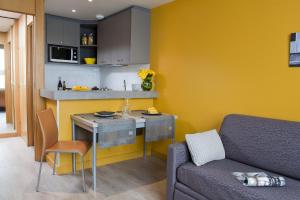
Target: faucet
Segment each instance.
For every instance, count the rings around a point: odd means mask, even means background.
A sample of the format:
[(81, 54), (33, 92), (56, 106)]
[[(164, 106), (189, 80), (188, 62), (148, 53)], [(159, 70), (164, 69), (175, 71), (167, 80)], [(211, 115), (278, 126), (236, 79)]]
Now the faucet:
[(123, 81), (124, 91), (128, 91), (127, 90), (126, 80)]

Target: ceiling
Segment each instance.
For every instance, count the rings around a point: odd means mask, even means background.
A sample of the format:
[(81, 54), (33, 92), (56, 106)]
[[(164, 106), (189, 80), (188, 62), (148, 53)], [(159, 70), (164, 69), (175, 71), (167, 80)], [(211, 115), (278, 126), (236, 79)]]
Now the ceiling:
[(0, 10), (0, 32), (5, 32), (9, 31), (10, 27), (14, 24), (15, 20), (13, 19), (17, 19), (22, 15), (18, 13), (11, 12)]
[[(98, 13), (102, 15), (107, 16), (129, 7), (134, 5), (144, 7), (150, 9), (172, 1), (174, 0), (93, 0), (91, 3), (87, 0), (46, 0), (46, 13), (60, 16), (79, 19), (86, 20), (95, 20)], [(72, 11), (74, 8), (76, 11), (74, 14)]]

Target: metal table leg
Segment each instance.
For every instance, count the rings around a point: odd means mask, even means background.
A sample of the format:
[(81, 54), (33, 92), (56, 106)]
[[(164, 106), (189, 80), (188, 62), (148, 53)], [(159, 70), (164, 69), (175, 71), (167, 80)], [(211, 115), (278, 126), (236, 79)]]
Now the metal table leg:
[(96, 168), (97, 162), (96, 164), (97, 156), (96, 152), (97, 148), (97, 145), (96, 147), (97, 143), (96, 138), (97, 132), (97, 128), (93, 128), (93, 144), (92, 155), (93, 161), (92, 166), (93, 170), (92, 168), (93, 174), (93, 189), (95, 193), (96, 191)]
[(144, 160), (148, 159), (147, 158), (147, 146), (146, 137), (146, 133), (145, 129), (143, 129), (144, 139)]
[[(72, 170), (74, 176), (76, 173), (76, 154), (74, 153), (72, 153)], [(75, 128), (75, 123), (73, 119), (72, 121), (72, 140), (76, 140), (75, 130), (76, 126)]]
[(148, 143), (144, 142), (144, 160), (147, 160), (147, 144)]

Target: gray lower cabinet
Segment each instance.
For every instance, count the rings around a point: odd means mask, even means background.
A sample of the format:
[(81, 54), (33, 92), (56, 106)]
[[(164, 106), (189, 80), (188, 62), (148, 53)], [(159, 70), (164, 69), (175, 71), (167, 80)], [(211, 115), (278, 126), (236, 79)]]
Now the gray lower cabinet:
[(46, 38), (47, 44), (61, 45), (79, 47), (80, 43), (80, 25), (78, 21), (61, 17), (49, 15), (47, 15), (46, 18)]
[(98, 22), (98, 64), (122, 65), (137, 64), (144, 64), (149, 63), (150, 34), (150, 11), (146, 9), (138, 7), (133, 7), (118, 13)]

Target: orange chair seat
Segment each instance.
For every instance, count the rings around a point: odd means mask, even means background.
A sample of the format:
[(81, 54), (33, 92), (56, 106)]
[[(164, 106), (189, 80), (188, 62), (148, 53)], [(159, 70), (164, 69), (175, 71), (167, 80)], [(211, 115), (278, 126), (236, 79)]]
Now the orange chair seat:
[(46, 152), (53, 152), (70, 153), (78, 153), (82, 155), (85, 155), (88, 151), (91, 145), (89, 142), (83, 141), (60, 141), (58, 142), (49, 148), (46, 149)]

